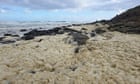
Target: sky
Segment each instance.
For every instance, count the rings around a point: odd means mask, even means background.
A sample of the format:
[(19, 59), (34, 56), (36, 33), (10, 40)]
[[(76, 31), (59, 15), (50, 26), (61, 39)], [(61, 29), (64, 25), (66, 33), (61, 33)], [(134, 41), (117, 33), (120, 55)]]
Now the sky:
[(105, 19), (110, 19), (118, 14), (119, 14), (125, 11), (130, 8), (140, 5), (140, 0), (0, 0), (0, 21), (93, 21)]

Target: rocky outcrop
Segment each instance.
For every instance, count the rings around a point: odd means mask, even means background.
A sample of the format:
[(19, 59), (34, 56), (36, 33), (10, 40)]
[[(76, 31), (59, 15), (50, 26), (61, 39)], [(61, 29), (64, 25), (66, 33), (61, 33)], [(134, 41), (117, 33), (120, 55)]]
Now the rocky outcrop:
[(75, 32), (79, 33), (81, 32), (73, 29), (72, 29), (64, 27), (57, 27), (52, 29), (46, 30), (39, 30), (35, 29), (30, 31), (30, 32), (23, 34), (25, 35), (21, 38), (24, 40), (30, 40), (35, 38), (33, 37), (45, 35), (50, 35), (63, 34), (67, 32), (71, 32), (69, 33)]
[(119, 15), (118, 15), (110, 20), (109, 22), (110, 26), (108, 29), (112, 31), (117, 31), (125, 33), (135, 33), (140, 34), (140, 6), (137, 6), (137, 7), (130, 9), (123, 13)]
[(54, 35), (59, 33), (60, 34), (61, 33), (62, 35), (63, 31), (60, 31), (60, 28), (53, 28), (55, 29), (45, 30), (39, 30), (35, 29), (30, 31), (30, 32), (23, 34), (25, 35), (21, 38), (24, 40), (29, 40), (34, 39), (35, 36), (50, 35)]

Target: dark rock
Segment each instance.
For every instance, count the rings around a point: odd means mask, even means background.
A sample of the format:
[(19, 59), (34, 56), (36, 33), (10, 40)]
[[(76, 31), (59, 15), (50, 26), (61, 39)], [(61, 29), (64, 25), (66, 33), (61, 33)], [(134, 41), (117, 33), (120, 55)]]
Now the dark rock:
[[(13, 35), (9, 34), (12, 36), (7, 35), (9, 36), (7, 37), (8, 36), (0, 37), (0, 43), (3, 44), (7, 44), (14, 43), (19, 40), (20, 40), (19, 36), (17, 35)], [(10, 37), (10, 38), (9, 39), (9, 37)]]
[(85, 28), (81, 28), (81, 30), (88, 30)]
[(30, 71), (28, 72), (34, 74), (37, 72), (32, 70)]
[(28, 30), (26, 29), (21, 29), (20, 32), (26, 32)]
[(37, 36), (42, 35), (46, 33), (45, 30), (43, 31), (35, 29), (31, 30), (30, 32), (23, 34), (26, 36)]
[(18, 35), (12, 35), (12, 37), (21, 37)]
[(13, 35), (9, 33), (5, 33), (7, 34), (4, 34), (4, 36), (11, 36)]
[(0, 37), (0, 41), (1, 41), (6, 37)]
[(44, 39), (40, 39), (36, 42), (40, 42)]
[(17, 41), (13, 40), (6, 40), (4, 41), (0, 41), (0, 43), (5, 44), (15, 43)]
[(96, 23), (95, 26), (99, 26), (100, 25)]
[(140, 6), (137, 6), (137, 7), (130, 9), (126, 11), (121, 14), (116, 16), (109, 21), (109, 23), (110, 27), (108, 29), (112, 31), (117, 31), (125, 33), (133, 33), (140, 34)]
[(98, 34), (102, 34), (106, 32), (106, 30), (102, 28), (96, 28), (94, 31)]
[(77, 33), (81, 33), (81, 32), (73, 29), (60, 27), (57, 27), (52, 29), (46, 30), (39, 30), (35, 29), (30, 31), (30, 32), (24, 34), (24, 36), (20, 39), (26, 40), (30, 40), (35, 38), (33, 37), (45, 35), (50, 35), (63, 34), (67, 32), (68, 33), (75, 33), (73, 32)]
[(96, 36), (96, 32), (94, 31), (93, 30), (90, 34), (91, 37), (95, 37)]
[(24, 35), (24, 36), (20, 38), (24, 40), (29, 40), (34, 39), (34, 36), (32, 35)]
[(73, 41), (77, 42), (78, 45), (82, 45), (86, 44), (86, 42), (89, 38), (89, 37), (80, 33), (72, 33)]
[(78, 46), (76, 49), (75, 47), (74, 53), (79, 53), (80, 48)]
[(131, 28), (132, 29), (129, 28), (126, 33), (128, 33), (131, 34), (129, 33), (134, 34), (132, 33), (140, 34), (140, 27), (138, 27), (133, 29)]
[(61, 28), (67, 28), (67, 26), (61, 26)]
[(41, 26), (39, 29), (43, 29)]
[(81, 26), (81, 24), (72, 24), (72, 26)]
[[(76, 32), (72, 32), (68, 33), (69, 36), (65, 39), (64, 39), (66, 43), (68, 43), (74, 45), (78, 45), (78, 46), (86, 44), (86, 41), (90, 38), (88, 36), (82, 33)], [(80, 52), (79, 51), (79, 49), (77, 48), (73, 51), (76, 53)]]
[(15, 34), (6, 33), (5, 35), (4, 33), (4, 36), (8, 36), (15, 37), (19, 37), (19, 35)]
[(36, 44), (35, 48), (39, 48), (41, 46), (37, 45)]
[(3, 35), (5, 36), (9, 36), (14, 37), (18, 37), (20, 36), (16, 34), (12, 34), (8, 33), (6, 34)]
[(47, 30), (39, 30), (35, 29), (29, 32), (24, 34), (25, 35), (39, 36), (44, 35), (50, 35), (59, 34), (63, 34), (64, 32), (65, 31), (61, 28), (57, 27), (56, 28)]
[(67, 27), (71, 27), (73, 25), (67, 25)]
[(99, 20), (101, 21), (90, 22), (92, 23), (87, 23), (84, 25), (91, 25), (95, 24), (97, 26), (99, 25), (96, 23), (107, 24), (108, 24), (109, 21), (107, 20)]
[(68, 68), (71, 69), (73, 71), (74, 71), (79, 67), (75, 66), (72, 66)]
[(105, 24), (108, 23), (108, 20), (102, 20), (98, 22)]
[(81, 31), (76, 30), (68, 28), (65, 28), (64, 31), (69, 33), (69, 35), (73, 33), (81, 33)]

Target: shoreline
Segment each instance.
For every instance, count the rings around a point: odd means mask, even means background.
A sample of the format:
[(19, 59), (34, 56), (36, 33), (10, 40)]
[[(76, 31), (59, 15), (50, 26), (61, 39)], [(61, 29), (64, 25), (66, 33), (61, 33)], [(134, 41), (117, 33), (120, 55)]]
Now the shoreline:
[[(51, 28), (47, 28), (43, 27), (33, 28), (34, 29), (30, 28), (29, 29), (25, 28), (13, 28), (15, 29), (11, 28), (13, 29), (7, 28), (8, 29), (4, 28), (2, 28), (0, 29), (4, 31), (1, 31), (0, 35), (1, 34), (0, 38), (1, 38), (0, 42), (2, 39), (2, 38), (11, 37), (15, 38), (13, 37), (18, 37), (18, 39), (22, 39), (22, 38), (24, 35), (25, 34), (35, 30), (40, 31), (45, 31), (43, 32), (47, 31), (45, 32), (52, 30), (52, 31), (58, 28), (68, 28), (74, 26), (86, 25), (85, 24), (85, 23), (80, 24), (82, 23), (78, 24), (73, 24), (63, 25)], [(56, 33), (55, 30), (54, 33)]]

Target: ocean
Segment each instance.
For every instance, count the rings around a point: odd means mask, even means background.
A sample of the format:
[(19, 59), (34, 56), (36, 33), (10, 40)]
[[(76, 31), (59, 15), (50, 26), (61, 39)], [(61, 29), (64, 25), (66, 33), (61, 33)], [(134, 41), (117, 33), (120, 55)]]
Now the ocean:
[[(74, 23), (74, 24), (77, 23), (81, 23), (79, 22), (74, 22), (60, 21), (43, 21), (45, 22), (37, 21), (29, 21), (31, 22), (27, 21), (29, 22), (23, 21), (9, 22), (3, 22), (5, 21), (2, 22), (1, 20), (0, 25), (0, 36), (4, 36), (3, 35), (8, 33), (9, 34), (20, 35), (21, 36), (25, 33), (33, 29), (44, 29), (45, 30), (50, 29), (56, 27), (70, 25)], [(20, 32), (21, 29), (25, 29), (28, 30), (24, 32)]]

